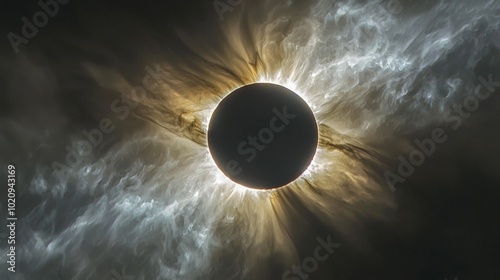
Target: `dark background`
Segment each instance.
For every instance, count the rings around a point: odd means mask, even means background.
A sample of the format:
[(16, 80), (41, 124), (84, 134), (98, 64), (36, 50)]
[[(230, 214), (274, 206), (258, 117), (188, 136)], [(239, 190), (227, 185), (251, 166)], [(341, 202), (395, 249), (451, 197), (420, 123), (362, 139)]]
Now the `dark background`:
[[(107, 104), (119, 94), (102, 96), (100, 86), (85, 73), (82, 61), (116, 69), (133, 80), (141, 76), (144, 66), (159, 56), (186, 61), (196, 70), (199, 57), (183, 44), (177, 34), (178, 29), (195, 33), (204, 31), (206, 45), (223, 46), (225, 42), (219, 26), (227, 23), (220, 21), (210, 1), (89, 1), (73, 0), (61, 7), (59, 13), (26, 45), (20, 45), (20, 55), (14, 53), (5, 35), (10, 31), (20, 34), (22, 16), (29, 17), (40, 9), (35, 1), (9, 1), (2, 1), (1, 22), (2, 35), (0, 58), (0, 137), (0, 165), (14, 163), (20, 172), (18, 214), (20, 218), (31, 211), (42, 199), (28, 193), (29, 184), (36, 172), (36, 166), (46, 165), (65, 156), (64, 147), (72, 134), (82, 129), (95, 127), (99, 119), (109, 113)], [(448, 130), (449, 139), (404, 183), (398, 185), (394, 197), (397, 210), (388, 212), (384, 221), (361, 218), (356, 229), (357, 234), (363, 236), (363, 244), (357, 243), (337, 232), (335, 224), (326, 224), (308, 210), (294, 194), (288, 194), (289, 208), (294, 210), (291, 220), (298, 220), (289, 230), (301, 260), (311, 255), (317, 245), (316, 237), (332, 234), (342, 246), (308, 279), (413, 279), (417, 280), (464, 279), (500, 279), (500, 205), (498, 201), (500, 193), (500, 125), (498, 115), (499, 104), (498, 91), (456, 131)], [(232, 256), (246, 254), (234, 246), (221, 253), (212, 273), (202, 276), (211, 279), (239, 279), (241, 274), (223, 268), (236, 259)], [(127, 122), (118, 124), (117, 133), (95, 152), (102, 154), (128, 136), (148, 125), (147, 121), (130, 117)], [(262, 259), (262, 266), (255, 267), (250, 275), (265, 275), (266, 279), (279, 279), (289, 267), (282, 264), (277, 256)], [(500, 73), (488, 63), (499, 51), (492, 47), (484, 51), (483, 65), (478, 65), (475, 74)], [(40, 270), (39, 277), (26, 279), (54, 279), (53, 271), (23, 263), (21, 254), (17, 262), (32, 277)], [(418, 128), (410, 133), (395, 133), (386, 137), (410, 140), (427, 137), (435, 126)], [(446, 64), (462, 60), (467, 46), (461, 46), (440, 63)], [(59, 278), (72, 280), (71, 271), (60, 260), (54, 260), (54, 267), (61, 266)], [(28, 60), (43, 66), (40, 73), (29, 73)], [(314, 1), (293, 2), (298, 12)], [(433, 7), (424, 3), (411, 11), (417, 14)], [(25, 83), (23, 74), (38, 77), (38, 83)], [(37, 144), (41, 138), (52, 144), (37, 151)], [(40, 85), (50, 87), (53, 81), (58, 86), (48, 94)], [(266, 1), (251, 1), (244, 4), (267, 6)], [(18, 227), (18, 241), (23, 242), (23, 227)], [(391, 147), (382, 143), (377, 147), (381, 150), (390, 151)], [(64, 121), (58, 118), (54, 111), (66, 116)], [(374, 167), (380, 174), (384, 171), (383, 167)], [(1, 169), (0, 173), (5, 179), (5, 171)], [(64, 220), (64, 213), (56, 218)], [(22, 130), (15, 125), (23, 123)]]

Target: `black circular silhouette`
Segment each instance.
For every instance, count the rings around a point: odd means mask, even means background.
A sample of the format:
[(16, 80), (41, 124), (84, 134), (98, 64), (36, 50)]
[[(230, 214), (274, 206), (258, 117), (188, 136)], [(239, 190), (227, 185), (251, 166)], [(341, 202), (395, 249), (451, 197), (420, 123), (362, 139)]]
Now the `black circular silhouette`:
[(316, 152), (318, 141), (318, 129), (315, 117), (312, 111), (304, 100), (292, 91), (279, 85), (266, 83), (255, 83), (238, 88), (221, 101), (213, 113), (208, 127), (208, 145), (212, 156), (216, 164), (227, 177), (238, 184), (251, 188), (260, 189), (270, 189), (282, 187), (296, 180), (309, 166)]

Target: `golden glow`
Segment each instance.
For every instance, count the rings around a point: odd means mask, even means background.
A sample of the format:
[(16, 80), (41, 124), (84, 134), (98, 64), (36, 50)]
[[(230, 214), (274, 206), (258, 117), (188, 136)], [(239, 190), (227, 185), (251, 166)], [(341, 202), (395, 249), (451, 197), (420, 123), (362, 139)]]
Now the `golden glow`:
[[(143, 188), (151, 188), (160, 193), (159, 200), (172, 200), (189, 206), (200, 212), (192, 218), (207, 223), (211, 233), (220, 230), (228, 240), (245, 240), (245, 262), (255, 262), (278, 252), (292, 264), (296, 255), (289, 234), (291, 227), (307, 223), (295, 209), (297, 200), (326, 224), (334, 226), (340, 233), (350, 234), (358, 216), (384, 217), (384, 208), (392, 206), (392, 196), (365, 163), (380, 164), (368, 146), (359, 141), (386, 120), (381, 111), (391, 112), (391, 107), (382, 107), (376, 112), (366, 110), (364, 106), (371, 93), (359, 78), (360, 65), (343, 63), (346, 57), (355, 57), (358, 52), (342, 53), (351, 48), (351, 43), (338, 50), (330, 45), (331, 41), (321, 37), (331, 33), (331, 25), (320, 29), (320, 23), (313, 19), (296, 22), (294, 26), (282, 17), (270, 15), (268, 22), (248, 22), (250, 35), (241, 33), (241, 24), (228, 19), (221, 28), (225, 40), (217, 47), (209, 48), (204, 40), (203, 34), (179, 32), (179, 36), (191, 53), (197, 54), (193, 64), (193, 56), (169, 58), (152, 57), (148, 60), (158, 64), (170, 77), (153, 92), (148, 92), (145, 99), (137, 100), (132, 91), (135, 85), (118, 74), (89, 66), (90, 71), (103, 88), (123, 93), (140, 104), (134, 111), (136, 116), (152, 122), (151, 133), (161, 135), (164, 158), (164, 163), (154, 184)], [(223, 174), (214, 162), (207, 145), (206, 136), (212, 113), (223, 98), (239, 87), (256, 82), (274, 83), (288, 88), (299, 95), (311, 108), (318, 122), (319, 144), (312, 162), (302, 176), (287, 186), (273, 190), (254, 190), (234, 183)], [(392, 102), (381, 102), (379, 107)], [(321, 8), (318, 13), (328, 9)], [(249, 267), (255, 263), (246, 263)], [(272, 13), (279, 13), (279, 8)]]

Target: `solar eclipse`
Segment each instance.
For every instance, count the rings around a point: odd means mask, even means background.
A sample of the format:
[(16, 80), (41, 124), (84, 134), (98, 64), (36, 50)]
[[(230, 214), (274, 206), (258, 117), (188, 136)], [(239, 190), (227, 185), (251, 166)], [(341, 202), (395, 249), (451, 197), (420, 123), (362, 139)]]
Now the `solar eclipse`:
[(255, 83), (238, 88), (222, 100), (213, 113), (208, 130), (208, 143), (211, 154), (218, 167), (229, 179), (246, 187), (257, 189), (272, 189), (284, 186), (298, 178), (308, 167), (316, 152), (318, 140), (318, 129), (314, 115), (306, 102), (294, 92), (282, 86), (268, 83)]

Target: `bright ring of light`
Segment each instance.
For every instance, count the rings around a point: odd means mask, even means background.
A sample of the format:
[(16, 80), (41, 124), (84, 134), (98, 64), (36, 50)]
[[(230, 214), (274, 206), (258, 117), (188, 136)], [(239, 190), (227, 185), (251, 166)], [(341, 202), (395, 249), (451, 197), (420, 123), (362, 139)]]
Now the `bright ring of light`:
[(265, 83), (255, 83), (238, 88), (223, 99), (214, 111), (210, 120), (208, 132), (208, 144), (212, 157), (219, 168), (230, 180), (247, 187), (257, 189), (275, 189), (286, 185), (297, 179), (309, 166), (316, 152), (318, 141), (318, 127), (313, 113), (305, 101), (294, 92), (280, 85)]

